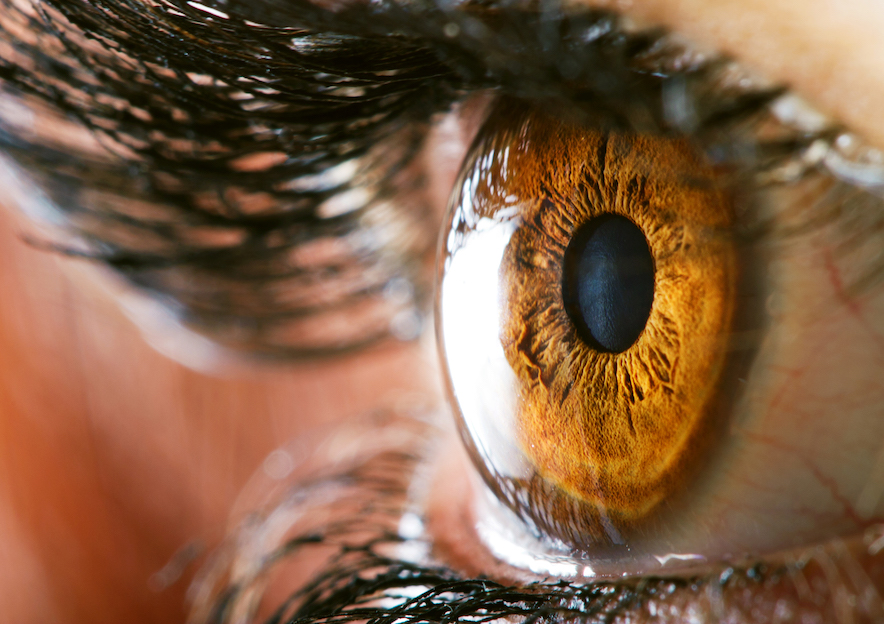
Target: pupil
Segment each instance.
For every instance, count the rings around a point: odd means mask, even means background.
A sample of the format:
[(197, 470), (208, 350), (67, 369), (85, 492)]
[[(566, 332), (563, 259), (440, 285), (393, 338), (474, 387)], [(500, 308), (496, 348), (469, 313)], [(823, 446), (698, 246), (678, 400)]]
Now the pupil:
[(607, 214), (595, 218), (578, 228), (566, 251), (564, 261), (563, 296), (566, 310), (584, 340), (600, 351), (617, 353), (625, 351), (635, 342), (647, 323), (654, 297), (654, 263), (647, 241), (641, 229), (628, 219), (619, 215)]

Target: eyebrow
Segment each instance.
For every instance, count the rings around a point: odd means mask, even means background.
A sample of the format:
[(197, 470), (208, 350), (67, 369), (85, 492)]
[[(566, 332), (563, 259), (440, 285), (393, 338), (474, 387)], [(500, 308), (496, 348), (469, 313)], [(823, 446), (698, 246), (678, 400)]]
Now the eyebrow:
[[(572, 111), (591, 111), (593, 123), (648, 132), (674, 131), (665, 106), (667, 84), (693, 90), (692, 134), (722, 134), (751, 118), (781, 92), (776, 89), (711, 88), (723, 66), (715, 59), (677, 68), (692, 59), (657, 31), (626, 32), (615, 14), (602, 11), (525, 10), (493, 4), (465, 4), (449, 10), (433, 4), (359, 3), (333, 11), (304, 0), (210, 3), (47, 0), (30, 16), (10, 0), (0, 0), (8, 15), (0, 20), (0, 39), (13, 49), (0, 57), (0, 81), (26, 102), (46, 102), (99, 137), (117, 159), (84, 154), (0, 122), (0, 148), (18, 162), (66, 215), (84, 245), (75, 253), (106, 262), (134, 283), (169, 299), (185, 322), (221, 335), (239, 334), (250, 351), (293, 358), (335, 354), (365, 347), (389, 336), (385, 293), (391, 283), (409, 283), (415, 295), (406, 305), (425, 307), (430, 289), (415, 269), (432, 250), (433, 234), (422, 233), (421, 210), (399, 211), (399, 221), (412, 220), (412, 234), (424, 244), (396, 250), (366, 242), (363, 226), (374, 208), (392, 205), (402, 187), (420, 183), (407, 172), (431, 118), (475, 90), (491, 89), (528, 100), (544, 100)], [(311, 334), (321, 317), (367, 319), (362, 329), (342, 338)], [(356, 252), (342, 251), (335, 241), (357, 241)], [(316, 294), (317, 282), (338, 295)]]

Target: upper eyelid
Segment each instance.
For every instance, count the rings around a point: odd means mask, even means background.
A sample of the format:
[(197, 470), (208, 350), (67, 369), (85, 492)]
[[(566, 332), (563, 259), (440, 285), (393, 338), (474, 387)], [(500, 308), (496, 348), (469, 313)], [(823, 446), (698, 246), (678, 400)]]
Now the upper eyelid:
[[(426, 36), (429, 38), (424, 42), (429, 42), (431, 50), (435, 49), (437, 54), (447, 55), (452, 58), (447, 59), (453, 63), (455, 67), (461, 66), (465, 63), (488, 62), (485, 70), (486, 74), (496, 63), (497, 67), (496, 75), (492, 78), (496, 80), (505, 80), (509, 79), (511, 83), (517, 83), (522, 82), (519, 79), (513, 80), (511, 75), (512, 71), (507, 69), (507, 64), (512, 62), (505, 56), (501, 57), (502, 54), (510, 53), (508, 44), (516, 43), (514, 47), (517, 50), (524, 47), (524, 45), (519, 45), (519, 37), (524, 36), (524, 32), (519, 32), (520, 28), (512, 28), (503, 35), (497, 33), (492, 36), (490, 32), (486, 29), (481, 32), (489, 34), (489, 39), (497, 38), (502, 40), (495, 46), (494, 43), (490, 44), (489, 50), (494, 50), (494, 54), (491, 55), (492, 59), (466, 59), (458, 58), (456, 52), (453, 56), (451, 53), (452, 46), (446, 47), (445, 42), (441, 42), (436, 39), (432, 39), (432, 35), (428, 35), (428, 31), (432, 34), (432, 27), (428, 28), (425, 26), (418, 30), (422, 31), (419, 36)], [(528, 62), (529, 72), (534, 73), (538, 73), (536, 68), (545, 64), (548, 68), (555, 65), (556, 60), (555, 55), (566, 56), (569, 52), (580, 51), (580, 46), (575, 47), (573, 44), (567, 47), (562, 48), (554, 43), (544, 44), (542, 35), (539, 49), (536, 43), (529, 46), (527, 55), (522, 54), (522, 60)], [(655, 32), (648, 36), (643, 31), (639, 31), (633, 41), (629, 41), (625, 47), (635, 48), (638, 44), (640, 53), (643, 53), (642, 48), (650, 49), (655, 55), (658, 52), (652, 50), (659, 38)], [(451, 26), (457, 26), (458, 20), (461, 25), (469, 27), (478, 23), (481, 28), (481, 20), (477, 20), (468, 14), (465, 18), (460, 12), (453, 12), (442, 16), (444, 20), (450, 19), (441, 30), (442, 35), (445, 33), (445, 28)], [(601, 13), (601, 16), (591, 17), (589, 25), (589, 30), (584, 32), (593, 32), (592, 37), (604, 36), (606, 34), (604, 29), (599, 30), (599, 24), (608, 29), (614, 29), (610, 20)], [(599, 64), (594, 57), (591, 55), (581, 60), (590, 60), (591, 70), (599, 73), (604, 76), (606, 69), (603, 64)], [(469, 47), (475, 48), (477, 41), (483, 45), (487, 45), (481, 39), (477, 40), (475, 36), (471, 39), (467, 38), (468, 46), (456, 41), (453, 49), (462, 46), (467, 49), (467, 53), (472, 52)], [(686, 54), (680, 54), (677, 63), (688, 64), (695, 61), (690, 56), (697, 56), (688, 48)], [(345, 19), (341, 21), (344, 32), (354, 28), (353, 20), (348, 21)], [(472, 73), (475, 74), (479, 73), (478, 66), (474, 69), (460, 67), (460, 72), (468, 74)], [(71, 45), (68, 41), (63, 40), (73, 55), (77, 55), (78, 52), (76, 44)], [(344, 96), (338, 100), (343, 102), (352, 101), (358, 101), (363, 98), (357, 97)], [(755, 95), (750, 88), (739, 94), (740, 97), (747, 96), (752, 97)], [(432, 60), (424, 60), (425, 69), (432, 68), (433, 64)], [(432, 76), (433, 69), (429, 69), (429, 73), (433, 80), (446, 79), (442, 76)], [(462, 74), (458, 79), (465, 81), (465, 85), (469, 83), (470, 78)], [(537, 63), (536, 58), (538, 52), (542, 55), (546, 55), (546, 58)], [(328, 42), (332, 45), (341, 45), (339, 40), (336, 43), (334, 35)], [(174, 49), (175, 45), (167, 48), (169, 51), (177, 54), (181, 52)], [(616, 98), (617, 93), (603, 93), (604, 96)], [(517, 73), (526, 71), (522, 63), (518, 68)], [(367, 115), (372, 115), (370, 108), (369, 110), (358, 114)], [(436, 65), (441, 69), (437, 70), (444, 74), (444, 65)], [(421, 44), (419, 37), (416, 41), (418, 46), (416, 49), (420, 49)], [(243, 58), (246, 62), (245, 67), (248, 67), (248, 54)], [(578, 62), (582, 59), (566, 59), (570, 62)], [(369, 86), (383, 86), (383, 82), (373, 85), (369, 82)], [(199, 13), (199, 11), (194, 9), (189, 9), (191, 13)], [(518, 17), (520, 12), (518, 11), (510, 15)], [(356, 20), (358, 21), (361, 16), (357, 10)], [(568, 28), (573, 30), (573, 23), (569, 23)], [(585, 24), (578, 24), (578, 27), (586, 28)], [(628, 102), (621, 101), (616, 104), (628, 104)], [(160, 79), (160, 75), (155, 75), (154, 80)], [(577, 36), (584, 36), (583, 32), (578, 32)], [(626, 55), (634, 54), (634, 50), (626, 53)], [(352, 84), (352, 76), (346, 84)], [(184, 51), (185, 58), (190, 54), (186, 51)], [(320, 96), (315, 91), (312, 97)], [(862, 181), (858, 179), (853, 181), (855, 184)], [(494, 60), (495, 53), (499, 57), (496, 61)], [(553, 72), (552, 79), (556, 79), (555, 72)], [(252, 71), (257, 71), (257, 67), (253, 66)], [(512, 89), (514, 84), (510, 84), (508, 88)], [(762, 101), (765, 96), (761, 90)], [(514, 19), (514, 23), (518, 23), (519, 19)], [(439, 37), (441, 33), (437, 32), (435, 36)], [(149, 70), (149, 64), (143, 66)], [(88, 62), (89, 58), (85, 56), (85, 61)], [(182, 57), (177, 55), (179, 62)], [(499, 71), (503, 65), (503, 72)], [(112, 78), (109, 76), (104, 76), (104, 78)], [(332, 101), (334, 101), (335, 96), (332, 96)], [(447, 79), (452, 80), (451, 75)], [(598, 88), (596, 84), (591, 86)], [(358, 89), (364, 89), (361, 85)], [(756, 104), (750, 104), (750, 106), (756, 106)], [(306, 77), (308, 83), (310, 78)], [(701, 60), (700, 65), (704, 64)], [(338, 19), (337, 16), (332, 19)], [(515, 51), (511, 54), (517, 54)], [(531, 66), (530, 63), (536, 63)], [(396, 73), (402, 70), (396, 70)], [(567, 23), (567, 19), (563, 23)], [(561, 29), (561, 25), (557, 28)], [(375, 67), (374, 71), (378, 71)], [(551, 58), (550, 54), (554, 55)], [(130, 104), (135, 109), (134, 105)], [(438, 22), (438, 15), (436, 19)], [(677, 72), (682, 70), (675, 70)], [(328, 97), (324, 95), (321, 97)]]
[[(789, 86), (833, 116), (866, 137), (878, 147), (884, 147), (884, 126), (878, 122), (882, 88), (884, 88), (880, 33), (884, 19), (884, 10), (876, 3), (850, 1), (833, 4), (820, 0), (798, 3), (777, 0), (751, 4), (735, 2), (687, 2), (680, 0), (640, 0), (630, 4), (629, 12), (643, 19), (666, 26), (699, 44), (731, 55), (771, 79)], [(589, 0), (589, 4), (607, 4), (596, 0)]]

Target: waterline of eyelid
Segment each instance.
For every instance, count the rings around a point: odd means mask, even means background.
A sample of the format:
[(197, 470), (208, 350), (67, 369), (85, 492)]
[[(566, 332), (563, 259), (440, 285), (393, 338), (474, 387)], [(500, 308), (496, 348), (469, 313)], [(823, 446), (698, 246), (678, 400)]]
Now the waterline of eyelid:
[(529, 527), (509, 509), (502, 505), (489, 489), (477, 483), (475, 507), (475, 529), (478, 539), (495, 558), (515, 568), (528, 571), (542, 578), (549, 577), (579, 582), (622, 577), (626, 578), (640, 574), (654, 573), (679, 574), (702, 568), (709, 564), (709, 559), (699, 553), (682, 553), (670, 552), (640, 555), (628, 547), (623, 547), (627, 556), (635, 559), (626, 565), (620, 552), (620, 558), (591, 560), (574, 554), (569, 546), (560, 541), (538, 536), (538, 531)]
[[(514, 516), (507, 522), (496, 517), (498, 513), (508, 513), (495, 501), (489, 500), (491, 496), (487, 489), (481, 488), (484, 496), (480, 496), (484, 503), (482, 512), (476, 514), (480, 518), (476, 523), (476, 531), (480, 540), (497, 559), (516, 568), (526, 570), (540, 576), (548, 576), (565, 579), (588, 578), (595, 576), (593, 569), (589, 566), (570, 561), (565, 557), (547, 557), (538, 554), (539, 544), (534, 544), (535, 548), (523, 545), (527, 541), (537, 541), (526, 534), (516, 535), (520, 520)], [(491, 506), (498, 509), (491, 510)]]

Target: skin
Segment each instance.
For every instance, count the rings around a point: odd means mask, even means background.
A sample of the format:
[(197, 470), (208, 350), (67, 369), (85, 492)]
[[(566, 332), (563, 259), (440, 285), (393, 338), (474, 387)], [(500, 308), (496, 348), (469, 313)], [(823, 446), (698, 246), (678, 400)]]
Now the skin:
[[(176, 622), (185, 618), (184, 594), (194, 566), (165, 588), (152, 577), (179, 549), (194, 542), (211, 545), (223, 534), (228, 514), (244, 484), (271, 450), (319, 426), (360, 417), (375, 407), (413, 399), (429, 401), (438, 394), (434, 358), (417, 343), (336, 362), (282, 368), (238, 366), (221, 374), (199, 374), (154, 352), (116, 304), (110, 294), (76, 264), (28, 247), (19, 236), (31, 226), (8, 210), (0, 213), (0, 469), (0, 620), (11, 622)], [(638, 18), (672, 27), (699, 44), (733, 53), (764, 76), (785, 81), (823, 110), (836, 116), (880, 145), (884, 145), (884, 132), (875, 103), (884, 100), (884, 9), (871, 0), (848, 2), (702, 2), (698, 0), (636, 0), (629, 8)], [(469, 138), (469, 129), (444, 124), (428, 146), (436, 164), (428, 189), (440, 213)], [(785, 385), (787, 398), (814, 390), (812, 376)]]
[(649, 0), (591, 1), (587, 4), (625, 10), (637, 18), (674, 29), (693, 43), (729, 54), (775, 83), (789, 85), (823, 111), (842, 121), (878, 145), (884, 145), (884, 127), (881, 123), (878, 103), (884, 92), (884, 52), (880, 38), (880, 29), (884, 21), (884, 6), (874, 0), (854, 0), (847, 2), (812, 0), (806, 2), (750, 0), (725, 0), (714, 2), (702, 0)]

